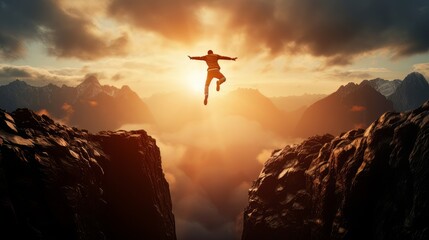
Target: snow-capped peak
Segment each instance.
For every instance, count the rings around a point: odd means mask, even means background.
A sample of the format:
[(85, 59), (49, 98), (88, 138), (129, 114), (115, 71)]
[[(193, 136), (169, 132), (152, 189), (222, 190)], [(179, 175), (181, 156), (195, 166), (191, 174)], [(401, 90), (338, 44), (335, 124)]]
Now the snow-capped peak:
[(101, 85), (98, 80), (95, 76), (89, 76), (81, 83), (76, 87), (77, 91), (77, 97), (80, 98), (92, 98), (103, 92), (102, 86)]
[(393, 81), (387, 80), (385, 80), (380, 78), (376, 78), (368, 81), (371, 86), (377, 91), (379, 92), (386, 97), (394, 93), (402, 81), (398, 79), (392, 80)]

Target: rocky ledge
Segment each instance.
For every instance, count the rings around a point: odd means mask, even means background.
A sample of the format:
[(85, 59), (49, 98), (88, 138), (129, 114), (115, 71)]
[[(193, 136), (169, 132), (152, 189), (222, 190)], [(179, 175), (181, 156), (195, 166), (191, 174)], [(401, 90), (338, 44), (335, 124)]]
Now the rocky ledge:
[(353, 130), (336, 137), (329, 135), (311, 137), (300, 144), (275, 151), (266, 163), (260, 175), (249, 191), (249, 204), (244, 213), (244, 221), (243, 240), (306, 239), (407, 239), (419, 240), (429, 239), (429, 102), (426, 102), (423, 106), (411, 112), (399, 113), (387, 112), (365, 130)]
[(40, 116), (26, 109), (19, 109), (12, 113), (0, 112), (0, 239), (155, 239), (176, 240), (174, 219), (168, 183), (165, 180), (161, 165), (160, 153), (155, 141), (144, 131), (132, 131), (102, 132), (98, 134), (91, 134), (86, 131), (60, 125), (44, 115)]

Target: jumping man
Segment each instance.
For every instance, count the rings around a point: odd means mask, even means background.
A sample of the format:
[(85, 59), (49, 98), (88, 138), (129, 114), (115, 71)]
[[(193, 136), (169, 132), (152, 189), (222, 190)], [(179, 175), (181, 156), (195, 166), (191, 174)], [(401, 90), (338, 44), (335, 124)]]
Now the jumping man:
[(208, 66), (205, 87), (204, 92), (205, 94), (204, 105), (207, 105), (208, 98), (209, 86), (213, 78), (217, 78), (218, 79), (216, 89), (218, 92), (220, 89), (220, 85), (226, 81), (226, 79), (224, 75), (220, 72), (220, 67), (218, 63), (218, 60), (232, 60), (236, 61), (237, 57), (233, 58), (219, 55), (218, 54), (214, 54), (212, 50), (209, 50), (207, 55), (199, 57), (195, 57), (187, 56), (192, 60), (204, 60)]

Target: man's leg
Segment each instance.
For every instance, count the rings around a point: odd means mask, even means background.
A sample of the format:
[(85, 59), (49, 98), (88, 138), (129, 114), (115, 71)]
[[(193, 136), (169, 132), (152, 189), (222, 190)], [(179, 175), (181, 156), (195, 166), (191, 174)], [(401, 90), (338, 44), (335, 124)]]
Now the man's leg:
[(211, 72), (207, 72), (206, 82), (205, 84), (204, 95), (205, 93), (204, 105), (207, 105), (208, 99), (209, 90), (209, 86), (213, 77), (210, 73)]
[(224, 77), (220, 79), (215, 83), (217, 84), (216, 89), (218, 91), (220, 91), (220, 85), (226, 81), (226, 78)]
[(219, 80), (215, 83), (217, 84), (216, 89), (218, 91), (220, 91), (220, 85), (226, 81), (226, 79), (224, 75), (219, 71), (217, 71), (216, 76), (218, 79)]

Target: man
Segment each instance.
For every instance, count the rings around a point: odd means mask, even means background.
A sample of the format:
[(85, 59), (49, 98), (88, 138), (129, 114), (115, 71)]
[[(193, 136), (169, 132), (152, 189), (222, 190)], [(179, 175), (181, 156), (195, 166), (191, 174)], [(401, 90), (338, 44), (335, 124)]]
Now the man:
[(209, 50), (207, 55), (199, 57), (192, 57), (188, 55), (188, 57), (192, 60), (204, 60), (206, 63), (208, 67), (206, 80), (204, 92), (205, 94), (204, 105), (207, 105), (208, 98), (209, 86), (213, 78), (217, 78), (218, 79), (216, 89), (218, 92), (220, 89), (220, 85), (226, 81), (226, 79), (224, 75), (220, 72), (220, 67), (218, 63), (218, 60), (231, 60), (236, 61), (237, 57), (233, 58), (219, 55), (218, 54), (214, 54), (212, 50)]

